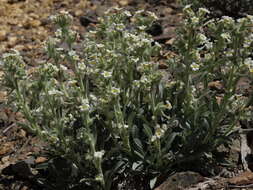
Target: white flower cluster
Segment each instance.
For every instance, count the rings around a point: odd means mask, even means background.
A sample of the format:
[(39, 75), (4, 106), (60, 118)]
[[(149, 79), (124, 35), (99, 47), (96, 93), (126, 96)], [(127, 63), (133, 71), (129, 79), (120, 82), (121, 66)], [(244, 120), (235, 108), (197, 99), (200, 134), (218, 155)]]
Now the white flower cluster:
[(154, 66), (154, 63), (150, 62), (145, 62), (141, 63), (137, 68), (137, 71), (142, 72), (146, 72), (151, 71)]
[(80, 111), (83, 112), (88, 112), (90, 109), (89, 100), (85, 98), (84, 100), (84, 97), (81, 101), (81, 105), (79, 107)]
[(250, 35), (246, 37), (243, 45), (244, 48), (248, 48), (252, 46), (251, 45), (253, 41), (253, 34), (250, 34)]
[(111, 78), (112, 76), (112, 72), (107, 71), (103, 71), (102, 74), (103, 77), (106, 78)]
[(199, 64), (198, 64), (194, 62), (189, 66), (191, 67), (193, 71), (198, 71), (200, 67)]
[(151, 138), (151, 142), (155, 142), (157, 140), (161, 139), (164, 135), (167, 129), (166, 123), (165, 125), (164, 123), (161, 127), (158, 123), (155, 127), (155, 133)]
[(59, 72), (59, 70), (57, 66), (49, 62), (50, 63), (46, 63), (46, 64), (41, 66), (42, 72), (50, 74), (51, 72), (53, 74)]
[(56, 89), (52, 89), (48, 91), (48, 94), (51, 96), (61, 96), (65, 94), (59, 90)]
[(203, 34), (202, 33), (198, 33), (197, 36), (197, 40), (201, 43), (199, 44), (204, 44), (208, 41), (207, 37)]
[(222, 33), (221, 36), (224, 40), (226, 40), (227, 43), (231, 43), (231, 35), (230, 34), (226, 32), (227, 33)]
[(225, 27), (228, 27), (234, 24), (235, 22), (233, 18), (228, 16), (222, 16), (221, 20), (218, 22), (222, 23)]
[(204, 8), (199, 8), (198, 12), (200, 16), (205, 16), (206, 14), (210, 14), (210, 11), (208, 9)]
[(68, 52), (68, 54), (73, 60), (78, 61), (80, 60), (79, 56), (77, 55), (76, 51), (72, 50)]
[(151, 39), (146, 38), (141, 35), (135, 35), (131, 33), (127, 32), (126, 31), (123, 35), (124, 38), (131, 43), (133, 43), (132, 45), (136, 46), (137, 47), (141, 47), (148, 44), (150, 44), (154, 41), (150, 38)]
[(94, 152), (94, 158), (101, 159), (102, 159), (102, 158), (105, 153), (105, 151), (103, 150), (99, 151)]
[(72, 21), (73, 20), (73, 16), (68, 12), (64, 10), (60, 11), (60, 13), (56, 15), (53, 15), (49, 17), (50, 20), (56, 23), (61, 19), (66, 19), (68, 21)]
[(87, 67), (84, 62), (78, 62), (77, 66), (79, 70), (83, 72), (87, 70)]
[(253, 73), (253, 62), (252, 58), (246, 58), (244, 62), (244, 64), (248, 67), (250, 72)]
[(110, 94), (115, 95), (113, 96), (118, 96), (120, 93), (120, 89), (115, 87), (111, 87), (110, 90)]

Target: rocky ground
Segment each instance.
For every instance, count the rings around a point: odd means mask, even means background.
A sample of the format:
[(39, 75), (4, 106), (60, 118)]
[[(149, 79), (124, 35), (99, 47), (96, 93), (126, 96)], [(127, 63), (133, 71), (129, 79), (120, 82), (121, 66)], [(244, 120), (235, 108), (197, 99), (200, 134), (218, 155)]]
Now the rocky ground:
[[(27, 65), (31, 68), (45, 58), (45, 54), (43, 50), (43, 42), (54, 32), (54, 28), (51, 24), (48, 18), (64, 9), (74, 16), (74, 22), (73, 29), (77, 31), (81, 34), (85, 32), (89, 26), (95, 26), (98, 16), (102, 15), (109, 7), (116, 6), (124, 7), (129, 10), (143, 9), (150, 10), (156, 13), (160, 17), (159, 24), (155, 28), (153, 32), (154, 39), (166, 46), (168, 51), (175, 36), (175, 29), (179, 24), (182, 17), (178, 4), (173, 0), (137, 0), (139, 1), (131, 0), (0, 0), (0, 55), (8, 51), (13, 48), (20, 51), (24, 58)], [(26, 190), (39, 189), (30, 177), (36, 173), (29, 166), (45, 162), (47, 159), (43, 154), (43, 147), (46, 145), (20, 127), (17, 122), (22, 120), (22, 116), (15, 112), (6, 104), (7, 98), (7, 94), (0, 85), (0, 190)], [(186, 184), (180, 185), (182, 180), (189, 179), (203, 184), (195, 187), (201, 189), (205, 185), (204, 180), (198, 174), (186, 173), (181, 173), (171, 178), (162, 186), (157, 189), (162, 190), (171, 189), (179, 187), (182, 189), (186, 188)], [(232, 182), (222, 181), (217, 182), (213, 187), (225, 188), (229, 183), (235, 185), (230, 188), (242, 187), (249, 188), (249, 182), (253, 182), (253, 176), (251, 171), (236, 178), (231, 178)], [(233, 158), (238, 162), (240, 150), (240, 140), (235, 144), (233, 154)], [(219, 83), (212, 84), (214, 88), (219, 88)], [(246, 82), (246, 91), (249, 87), (249, 83)], [(0, 78), (3, 73), (0, 69)], [(164, 66), (161, 62), (161, 69)]]

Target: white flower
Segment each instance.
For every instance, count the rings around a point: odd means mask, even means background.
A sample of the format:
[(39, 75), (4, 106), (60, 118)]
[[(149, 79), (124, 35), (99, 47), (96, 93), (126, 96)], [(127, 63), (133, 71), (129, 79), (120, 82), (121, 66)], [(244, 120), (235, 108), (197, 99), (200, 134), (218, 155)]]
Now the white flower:
[(74, 55), (73, 58), (73, 60), (77, 61), (81, 60), (80, 59), (78, 55)]
[(148, 11), (147, 12), (151, 18), (155, 19), (153, 20), (158, 20), (158, 18), (155, 13)]
[(52, 21), (55, 21), (57, 17), (56, 15), (52, 15), (48, 18)]
[(48, 43), (52, 45), (53, 44), (59, 43), (60, 41), (60, 39), (58, 38), (50, 38), (48, 42)]
[(250, 35), (246, 37), (244, 42), (243, 47), (247, 48), (250, 47), (250, 46), (253, 41), (253, 34), (250, 34)]
[(72, 50), (68, 52), (68, 55), (72, 57), (76, 55), (77, 55), (75, 51), (73, 50)]
[(155, 46), (159, 48), (163, 47), (159, 44), (161, 43), (155, 42)]
[(124, 11), (124, 13), (127, 17), (131, 17), (132, 15), (129, 11), (125, 10), (127, 11)]
[(155, 136), (159, 139), (164, 135), (165, 131), (166, 130), (163, 130), (159, 125), (158, 129), (157, 127), (155, 131)]
[(57, 37), (61, 37), (62, 35), (62, 30), (61, 29), (57, 29), (55, 33), (56, 38)]
[(227, 40), (227, 42), (231, 42), (231, 37), (229, 33), (222, 33), (221, 36), (223, 39)]
[(192, 5), (187, 5), (183, 8), (183, 12), (191, 12), (192, 11), (191, 6)]
[(171, 110), (172, 109), (172, 105), (171, 105), (170, 101), (166, 100), (166, 104), (165, 105), (168, 110)]
[(209, 53), (206, 53), (205, 56), (205, 60), (210, 60), (212, 57), (213, 56)]
[(140, 86), (140, 81), (138, 80), (134, 80), (133, 83), (134, 88), (137, 88), (137, 90)]
[(193, 24), (198, 24), (199, 22), (199, 18), (195, 16), (194, 16), (190, 18), (192, 19), (191, 20)]
[(213, 48), (213, 43), (211, 42), (206, 42), (205, 47), (209, 50)]
[(198, 71), (199, 69), (199, 65), (194, 62), (189, 66), (191, 67), (193, 71)]
[(58, 90), (54, 89), (50, 90), (48, 92), (49, 95), (56, 95), (60, 96), (64, 94), (64, 93)]
[(72, 15), (70, 15), (68, 11), (62, 10), (61, 9), (60, 14), (67, 17), (67, 19), (71, 19), (72, 20), (73, 19)]
[(253, 67), (253, 60), (250, 58), (246, 58), (244, 62), (245, 65), (249, 67)]
[(140, 82), (143, 84), (148, 84), (149, 82), (148, 78), (147, 78), (144, 74), (141, 78)]
[(77, 84), (77, 80), (69, 80), (71, 81), (67, 81), (67, 85), (69, 86), (73, 86)]
[(104, 44), (97, 44), (95, 45), (99, 48), (101, 48), (105, 47)]
[[(164, 135), (165, 131), (162, 127), (161, 129), (161, 126), (157, 124), (155, 127), (155, 135), (153, 136), (157, 137), (154, 139), (159, 139)], [(152, 142), (152, 139), (151, 140)]]
[(125, 27), (124, 24), (120, 23), (121, 24), (115, 24), (115, 26), (116, 30), (121, 31), (123, 31)]
[(144, 38), (140, 41), (145, 44), (146, 43), (147, 44), (153, 42), (153, 40), (145, 38)]
[(93, 94), (90, 94), (89, 96), (92, 101), (97, 101), (97, 97)]
[(224, 52), (227, 56), (228, 57), (232, 57), (234, 53), (234, 50), (232, 49), (227, 50), (226, 52)]
[(89, 31), (90, 34), (97, 34), (97, 31), (93, 30)]
[(118, 126), (119, 129), (123, 128), (127, 129), (129, 126), (125, 124), (124, 125), (120, 124)]
[(135, 15), (140, 14), (144, 12), (144, 10), (139, 10), (138, 11), (137, 10), (135, 14), (137, 14)]
[(199, 43), (203, 44), (207, 41), (207, 37), (203, 34), (199, 33), (198, 35), (197, 33), (197, 39), (201, 42)]
[(234, 23), (234, 21), (232, 17), (226, 16), (222, 16), (221, 22), (223, 22), (225, 24), (229, 25)]
[(103, 70), (102, 74), (104, 78), (111, 78), (112, 76), (112, 72), (104, 71)]
[(60, 67), (61, 70), (63, 71), (67, 71), (69, 69), (67, 67), (61, 64)]
[(154, 134), (151, 138), (151, 142), (153, 142), (157, 140), (157, 138)]
[(248, 15), (245, 17), (251, 21), (249, 22), (252, 22), (253, 24), (253, 15)]
[(210, 11), (205, 8), (199, 8), (199, 12), (201, 15), (210, 14)]
[(237, 22), (241, 24), (244, 24), (242, 23), (246, 22), (246, 18), (241, 18), (237, 19)]
[(45, 72), (51, 72), (49, 71), (54, 72), (58, 72), (59, 71), (58, 67), (52, 64), (52, 63), (48, 63), (44, 65), (44, 68)]
[(64, 51), (64, 49), (62, 48), (56, 48), (57, 51)]
[(202, 60), (201, 59), (199, 51), (195, 51), (197, 50), (193, 51), (192, 52), (193, 58), (198, 61)]
[(78, 68), (80, 71), (84, 71), (88, 69), (87, 68), (86, 66), (83, 62), (79, 62), (78, 64)]
[(90, 107), (88, 99), (82, 99), (81, 102), (81, 106), (79, 106), (80, 111), (87, 112), (85, 111), (89, 111)]
[(131, 58), (131, 60), (135, 63), (137, 63), (139, 60), (138, 56), (137, 58)]
[(102, 151), (98, 151), (94, 152), (94, 157), (98, 159), (102, 159), (103, 156), (105, 152), (103, 149)]
[(120, 89), (118, 88), (112, 87), (111, 89), (111, 93), (116, 96), (119, 95), (120, 91)]
[(142, 25), (143, 26), (139, 26), (138, 28), (143, 31), (147, 28), (146, 26)]

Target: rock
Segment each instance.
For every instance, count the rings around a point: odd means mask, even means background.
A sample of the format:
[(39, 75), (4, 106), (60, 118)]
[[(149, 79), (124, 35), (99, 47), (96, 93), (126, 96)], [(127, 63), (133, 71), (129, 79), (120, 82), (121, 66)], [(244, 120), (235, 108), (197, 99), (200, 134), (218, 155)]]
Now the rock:
[[(6, 102), (7, 100), (7, 92), (5, 91), (0, 91), (0, 103)], [(1, 78), (1, 71), (0, 73), (0, 80)]]
[(19, 161), (21, 162), (18, 162), (14, 164), (12, 164), (2, 170), (2, 174), (7, 175), (13, 175), (25, 178), (30, 178), (28, 177), (35, 175), (32, 172), (30, 165), (24, 161)]
[(25, 138), (26, 136), (26, 131), (25, 131), (22, 129), (20, 129), (17, 135), (17, 136), (21, 138)]
[(9, 154), (8, 156), (2, 157), (1, 161), (3, 162), (1, 163), (5, 163), (9, 161), (10, 157)]
[(238, 81), (236, 85), (236, 93), (238, 94), (242, 94), (246, 96), (250, 95), (253, 91), (252, 84), (251, 85), (251, 80), (249, 78), (245, 77), (241, 77)]
[(11, 47), (15, 46), (17, 43), (18, 38), (15, 36), (12, 36), (8, 37), (8, 46)]
[(82, 15), (83, 14), (83, 10), (76, 10), (74, 13), (75, 16), (78, 17)]
[(29, 26), (32, 27), (37, 27), (41, 25), (41, 21), (39, 20), (33, 20), (29, 21)]
[(217, 90), (215, 91), (223, 92), (224, 91), (224, 87), (222, 83), (223, 82), (216, 80), (218, 81), (213, 81), (208, 83), (208, 87), (212, 90)]
[(0, 41), (3, 41), (7, 39), (7, 32), (4, 30), (0, 30)]
[(97, 24), (98, 22), (96, 18), (89, 16), (81, 16), (80, 19), (79, 19), (82, 26), (86, 27), (90, 24)]
[(147, 33), (153, 36), (158, 36), (162, 34), (163, 32), (163, 28), (161, 24), (159, 23), (154, 23), (147, 31)]
[(168, 66), (164, 61), (160, 61), (159, 64), (158, 68), (161, 69), (167, 69), (168, 67)]
[(120, 6), (127, 6), (129, 4), (129, 0), (120, 0), (119, 2)]
[(208, 178), (203, 182), (201, 182), (193, 186), (194, 187), (187, 188), (187, 190), (221, 190), (226, 189), (227, 185), (228, 187), (227, 180), (224, 178), (218, 177), (218, 178), (216, 177), (214, 178)]
[(14, 142), (7, 142), (3, 144), (0, 146), (0, 155), (2, 155), (12, 152), (14, 149)]
[(20, 44), (18, 46), (17, 44), (14, 48), (15, 50), (20, 51), (24, 50), (25, 48), (25, 46)]
[(237, 185), (243, 185), (252, 184), (253, 182), (253, 173), (250, 171), (246, 171), (242, 173), (238, 176), (228, 179), (228, 181), (230, 184)]
[(204, 177), (203, 177), (199, 174), (195, 172), (191, 172), (190, 171), (186, 172), (183, 172), (177, 173), (168, 178), (167, 180), (154, 190), (180, 190), (188, 188), (193, 185), (198, 183), (202, 181), (204, 181)]
[(17, 3), (22, 1), (26, 1), (24, 0), (8, 0), (8, 3), (11, 4)]
[(37, 159), (36, 157), (35, 163), (38, 164), (46, 162), (48, 159), (44, 157), (38, 157)]

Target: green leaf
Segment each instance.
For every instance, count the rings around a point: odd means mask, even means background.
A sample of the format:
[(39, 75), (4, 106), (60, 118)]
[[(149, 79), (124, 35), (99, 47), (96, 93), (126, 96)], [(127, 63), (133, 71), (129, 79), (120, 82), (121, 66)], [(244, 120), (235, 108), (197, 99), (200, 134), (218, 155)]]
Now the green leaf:
[(144, 154), (144, 152), (142, 143), (138, 138), (134, 138), (133, 140), (136, 150), (142, 154), (143, 156)]
[[(117, 162), (112, 169), (105, 172), (104, 176), (106, 184), (104, 185), (106, 185), (106, 189), (111, 189), (111, 185), (113, 181), (113, 177), (116, 173), (120, 173), (124, 172), (125, 168), (126, 162), (123, 161), (121, 160)], [(120, 170), (123, 168), (123, 171)]]
[(138, 162), (134, 162), (132, 166), (132, 170), (137, 171), (135, 170), (139, 170), (137, 169), (142, 166), (143, 162), (141, 161), (136, 161)]
[(168, 152), (167, 151), (171, 148), (171, 146), (176, 137), (176, 135), (177, 137), (179, 133), (174, 132), (172, 133), (167, 137), (169, 138), (164, 138), (165, 141), (166, 139), (166, 143), (163, 149), (162, 150), (162, 151), (164, 154)]
[(148, 138), (151, 138), (153, 134), (151, 129), (148, 125), (144, 124), (143, 125), (143, 131)]
[(128, 115), (127, 123), (130, 127), (131, 125), (132, 127), (133, 123), (134, 118), (135, 120), (136, 112), (131, 112), (129, 116)]
[(155, 186), (157, 179), (157, 177), (156, 177), (152, 179), (151, 178), (149, 185), (152, 190)]
[(135, 155), (139, 157), (139, 159), (144, 160), (144, 156), (140, 153), (138, 151), (134, 150), (133, 152)]

